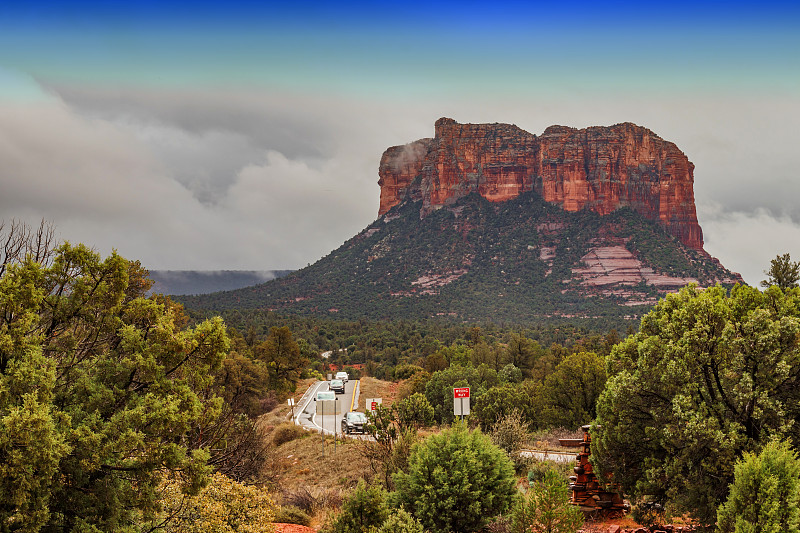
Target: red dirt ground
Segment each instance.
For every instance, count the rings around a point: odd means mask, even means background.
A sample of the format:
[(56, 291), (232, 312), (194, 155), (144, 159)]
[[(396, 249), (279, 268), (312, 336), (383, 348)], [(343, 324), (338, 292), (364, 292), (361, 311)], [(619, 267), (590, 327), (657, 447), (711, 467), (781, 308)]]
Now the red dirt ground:
[(304, 526), (295, 524), (279, 523), (274, 523), (276, 533), (316, 533), (314, 529), (309, 527)]

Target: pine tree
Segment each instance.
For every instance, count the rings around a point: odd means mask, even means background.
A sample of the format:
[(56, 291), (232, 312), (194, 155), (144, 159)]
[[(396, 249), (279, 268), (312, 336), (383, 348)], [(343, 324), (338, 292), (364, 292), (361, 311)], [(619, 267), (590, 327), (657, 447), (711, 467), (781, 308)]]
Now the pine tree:
[(800, 461), (788, 443), (771, 441), (758, 455), (747, 453), (735, 466), (735, 479), (726, 502), (719, 507), (717, 529), (718, 533), (798, 533), (800, 520)]

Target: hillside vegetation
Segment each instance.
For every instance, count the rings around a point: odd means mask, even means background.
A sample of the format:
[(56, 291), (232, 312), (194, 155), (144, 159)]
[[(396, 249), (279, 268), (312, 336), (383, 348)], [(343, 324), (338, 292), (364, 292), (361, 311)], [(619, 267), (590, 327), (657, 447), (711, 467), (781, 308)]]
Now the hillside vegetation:
[(257, 309), (343, 319), (408, 319), (437, 318), (473, 322), (491, 321), (520, 324), (551, 321), (584, 320), (624, 330), (626, 321), (634, 321), (664, 293), (652, 285), (625, 286), (623, 291), (607, 291), (586, 284), (576, 270), (587, 267), (581, 259), (597, 247), (616, 246), (626, 248), (643, 266), (670, 277), (694, 279), (702, 285), (713, 285), (718, 280), (731, 280), (735, 276), (703, 253), (685, 247), (656, 224), (625, 208), (603, 217), (588, 211), (569, 213), (544, 201), (534, 192), (495, 205), (474, 193), (450, 207), (442, 208), (421, 219), (418, 203), (405, 201), (319, 261), (284, 278), (248, 288), (180, 299), (188, 308), (221, 311), (228, 309)]

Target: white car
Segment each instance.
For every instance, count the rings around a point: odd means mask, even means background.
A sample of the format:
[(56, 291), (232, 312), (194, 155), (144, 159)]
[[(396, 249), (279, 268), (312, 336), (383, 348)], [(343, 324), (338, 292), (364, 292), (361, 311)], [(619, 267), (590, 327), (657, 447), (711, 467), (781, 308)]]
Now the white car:
[(341, 371), (337, 372), (334, 379), (342, 380), (345, 384), (347, 382), (349, 378), (347, 372)]
[(342, 394), (346, 393), (344, 381), (338, 379), (334, 379), (329, 382), (329, 391), (333, 391), (337, 394)]

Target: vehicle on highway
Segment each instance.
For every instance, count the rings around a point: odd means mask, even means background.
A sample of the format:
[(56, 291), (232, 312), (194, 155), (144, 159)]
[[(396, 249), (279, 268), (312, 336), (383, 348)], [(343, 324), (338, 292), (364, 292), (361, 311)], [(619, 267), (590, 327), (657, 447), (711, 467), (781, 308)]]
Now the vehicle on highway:
[(346, 414), (341, 423), (342, 432), (345, 434), (356, 433), (366, 433), (367, 418), (364, 413), (352, 411)]
[(336, 373), (335, 378), (341, 380), (346, 384), (349, 378), (347, 372), (341, 371)]
[(318, 391), (316, 397), (315, 401), (334, 400), (336, 399), (335, 396), (336, 393), (332, 391)]
[(333, 391), (337, 394), (342, 393), (340, 394), (345, 394), (345, 385), (343, 381), (339, 379), (334, 379), (329, 382), (329, 391)]

